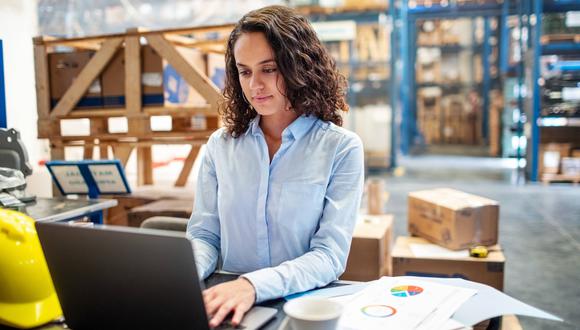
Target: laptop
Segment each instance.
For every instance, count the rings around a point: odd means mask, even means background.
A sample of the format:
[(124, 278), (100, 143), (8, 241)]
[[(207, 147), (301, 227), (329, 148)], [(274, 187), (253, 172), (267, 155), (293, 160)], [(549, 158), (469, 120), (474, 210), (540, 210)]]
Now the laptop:
[[(36, 227), (45, 258), (62, 308), (67, 326), (73, 330), (94, 329), (192, 329), (209, 330), (202, 294), (203, 285), (198, 278), (194, 259), (193, 246), (182, 234), (175, 232), (111, 226), (80, 227), (62, 223), (37, 222)], [(277, 309), (256, 306), (246, 314), (240, 328), (247, 329), (258, 329), (277, 314)], [(228, 327), (220, 325), (219, 329)]]

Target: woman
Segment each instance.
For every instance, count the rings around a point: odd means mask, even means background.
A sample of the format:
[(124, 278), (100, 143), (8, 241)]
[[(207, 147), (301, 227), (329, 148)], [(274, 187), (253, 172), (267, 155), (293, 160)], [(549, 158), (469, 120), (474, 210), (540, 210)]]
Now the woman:
[(233, 313), (232, 324), (238, 325), (244, 314), (255, 303), (326, 285), (337, 278), (344, 270), (361, 197), (364, 173), (362, 143), (354, 133), (341, 128), (341, 112), (348, 109), (344, 101), (345, 80), (336, 70), (335, 64), (320, 42), (308, 21), (291, 9), (283, 6), (272, 6), (250, 12), (240, 20), (229, 37), (226, 54), (225, 102), (220, 109), (226, 127), (218, 130), (209, 138), (199, 174), (194, 211), (188, 226), (187, 236), (194, 242), (199, 275), (205, 279), (215, 270), (221, 257), (221, 270), (243, 274), (236, 280), (215, 286), (204, 291), (204, 299), (212, 328), (219, 325), (229, 313)]

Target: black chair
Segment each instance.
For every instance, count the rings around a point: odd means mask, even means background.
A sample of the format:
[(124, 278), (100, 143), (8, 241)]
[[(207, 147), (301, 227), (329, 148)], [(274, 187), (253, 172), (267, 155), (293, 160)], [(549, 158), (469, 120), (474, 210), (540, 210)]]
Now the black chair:
[(20, 137), (20, 133), (14, 129), (8, 129), (0, 128), (0, 167), (15, 169), (21, 171), (25, 177), (32, 174), (32, 168), (29, 162), (27, 151)]
[(145, 220), (141, 223), (140, 228), (167, 230), (184, 232), (185, 233), (189, 219), (185, 218), (172, 217), (162, 216), (155, 216)]

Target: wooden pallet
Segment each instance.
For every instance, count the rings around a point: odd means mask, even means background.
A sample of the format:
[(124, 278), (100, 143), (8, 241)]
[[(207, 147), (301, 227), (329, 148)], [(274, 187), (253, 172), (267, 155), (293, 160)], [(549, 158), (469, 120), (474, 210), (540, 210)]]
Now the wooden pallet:
[(547, 185), (548, 184), (558, 182), (569, 182), (573, 183), (574, 186), (577, 186), (580, 182), (580, 175), (571, 175), (557, 174), (543, 173), (541, 179), (542, 183)]
[(545, 35), (541, 36), (541, 40), (540, 38), (542, 44), (559, 43), (567, 42), (576, 43), (580, 43), (580, 34), (551, 34), (549, 35)]
[(450, 1), (454, 6), (473, 5), (496, 4), (500, 4), (502, 0), (457, 0), (453, 1), (445, 0), (409, 0), (409, 8), (422, 7), (426, 7), (428, 8), (436, 6), (446, 7), (450, 5)]
[(299, 13), (306, 16), (315, 15), (328, 15), (346, 13), (369, 12), (369, 11), (373, 12), (375, 11), (379, 12), (382, 11), (384, 12), (388, 10), (388, 3), (383, 4), (373, 3), (363, 3), (365, 2), (358, 3), (349, 3), (342, 6), (336, 7), (310, 6), (300, 6), (296, 8)]
[[(85, 158), (92, 158), (94, 148), (100, 148), (101, 158), (107, 158), (111, 148), (113, 157), (120, 159), (125, 165), (133, 149), (137, 150), (138, 176), (138, 184), (153, 184), (152, 157), (152, 146), (158, 144), (190, 144), (192, 147), (175, 185), (180, 187), (185, 184), (201, 145), (205, 143), (208, 137), (219, 125), (217, 107), (223, 99), (220, 91), (208, 77), (206, 71), (202, 71), (191, 65), (178, 50), (177, 46), (197, 49), (204, 54), (217, 53), (224, 53), (226, 40), (234, 25), (209, 26), (151, 31), (136, 28), (128, 29), (126, 33), (65, 39), (45, 36), (40, 36), (33, 39), (34, 48), (38, 119), (38, 137), (50, 139), (51, 159), (65, 159), (65, 148), (72, 146), (83, 146)], [(205, 100), (206, 104), (191, 106), (166, 106), (144, 107), (142, 103), (141, 69), (141, 40), (145, 40), (162, 59), (169, 63), (186, 82)], [(94, 80), (99, 77), (116, 54), (124, 50), (125, 72), (125, 107), (113, 109), (76, 110), (77, 103), (87, 91)], [(65, 93), (55, 105), (51, 107), (48, 55), (63, 47), (67, 47), (74, 50), (91, 50), (95, 52)], [(90, 121), (90, 136), (62, 136), (60, 127), (62, 120), (74, 119), (85, 118)], [(172, 116), (172, 132), (157, 132), (150, 129), (151, 116)], [(119, 134), (111, 134), (108, 130), (108, 119), (114, 117), (126, 117), (129, 131)], [(186, 124), (191, 118), (199, 115), (207, 117), (208, 128), (204, 130), (194, 130)]]

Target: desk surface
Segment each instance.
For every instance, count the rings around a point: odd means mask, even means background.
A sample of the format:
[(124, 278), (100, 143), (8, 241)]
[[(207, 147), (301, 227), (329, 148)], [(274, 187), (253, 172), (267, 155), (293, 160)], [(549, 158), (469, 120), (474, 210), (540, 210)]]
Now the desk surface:
[[(278, 330), (286, 315), (283, 311), (284, 299), (280, 298), (262, 303), (257, 305), (262, 306), (276, 308), (278, 312), (266, 325), (261, 328), (261, 330)], [(207, 288), (218, 284), (236, 279), (238, 275), (215, 273), (203, 282)], [(494, 330), (500, 329), (501, 325), (500, 318), (496, 318), (480, 323), (477, 328), (479, 329)], [(38, 330), (70, 330), (65, 324), (60, 323), (56, 324), (54, 323), (33, 329)], [(328, 287), (344, 285), (345, 282), (338, 281), (335, 283), (331, 283)], [(15, 328), (5, 327), (0, 324), (0, 330), (11, 330)]]
[(36, 202), (25, 204), (27, 205), (18, 210), (29, 215), (37, 221), (52, 222), (67, 220), (76, 218), (116, 206), (118, 202), (114, 199), (92, 199), (94, 200), (82, 199), (52, 198), (37, 198)]
[[(266, 325), (261, 328), (261, 330), (274, 330), (278, 329), (285, 317), (285, 315), (282, 308), (285, 301), (284, 299), (277, 299), (263, 303), (258, 305), (275, 308), (279, 311), (274, 318), (269, 321)], [(223, 274), (217, 273), (213, 273), (209, 278), (204, 281), (205, 287), (210, 287), (218, 284), (236, 279), (238, 275)], [(65, 324), (59, 323), (53, 323), (38, 328), (34, 328), (34, 330), (70, 330)], [(11, 330), (15, 328), (13, 328), (0, 325), (0, 330)]]

